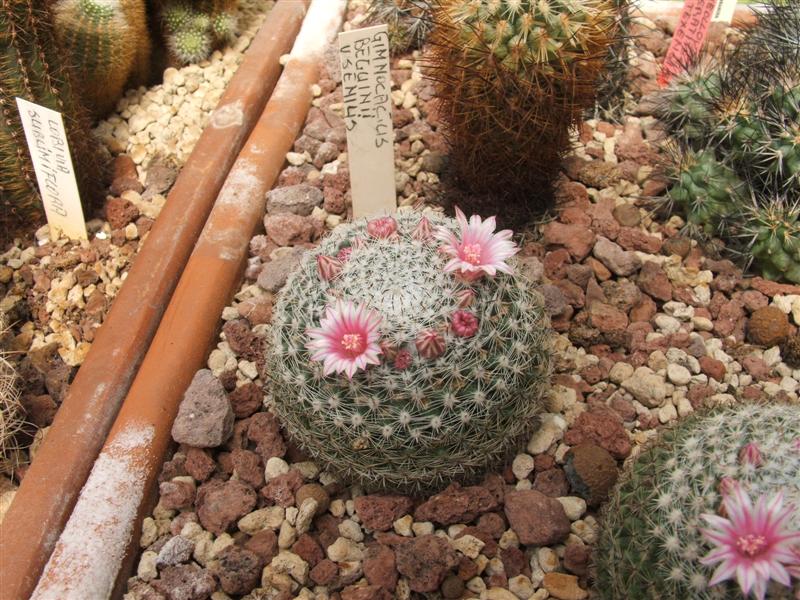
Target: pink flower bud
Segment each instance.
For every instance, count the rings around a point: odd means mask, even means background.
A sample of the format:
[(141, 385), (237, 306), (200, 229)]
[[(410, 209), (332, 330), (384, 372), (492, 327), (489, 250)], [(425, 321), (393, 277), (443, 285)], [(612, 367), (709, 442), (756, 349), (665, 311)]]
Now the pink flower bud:
[(321, 279), (325, 281), (330, 281), (339, 275), (342, 269), (342, 263), (336, 258), (325, 255), (317, 255), (317, 261), (318, 273)]
[(336, 258), (342, 263), (344, 263), (348, 261), (353, 251), (353, 246), (341, 248), (337, 254)]
[(390, 361), (394, 360), (398, 352), (397, 346), (387, 341), (380, 341), (379, 344), (382, 354)]
[(394, 218), (386, 216), (368, 221), (367, 226), (367, 231), (370, 236), (381, 239), (386, 239), (393, 235), (397, 230), (397, 223)]
[(463, 310), (459, 310), (453, 314), (451, 322), (453, 333), (460, 337), (471, 337), (478, 331), (478, 319), (473, 313)]
[(458, 292), (456, 296), (458, 303), (459, 308), (466, 308), (470, 306), (473, 302), (475, 297), (475, 292), (471, 289), (467, 288)]
[(763, 462), (760, 450), (757, 444), (751, 442), (742, 447), (738, 457), (740, 464), (745, 465), (750, 465), (754, 467), (760, 466)]
[(434, 236), (430, 222), (427, 217), (423, 216), (413, 231), (411, 237), (415, 240), (422, 242), (427, 242), (432, 240)]
[(412, 359), (412, 355), (406, 350), (400, 350), (397, 354), (394, 361), (394, 367), (399, 370), (403, 370), (407, 368), (411, 365)]
[(433, 359), (442, 355), (445, 349), (445, 341), (442, 335), (434, 329), (426, 329), (419, 332), (415, 341), (415, 345), (420, 355), (424, 358), (429, 359)]
[(724, 477), (720, 480), (719, 487), (719, 492), (723, 497), (731, 495), (739, 486), (739, 482), (732, 478), (728, 477)]

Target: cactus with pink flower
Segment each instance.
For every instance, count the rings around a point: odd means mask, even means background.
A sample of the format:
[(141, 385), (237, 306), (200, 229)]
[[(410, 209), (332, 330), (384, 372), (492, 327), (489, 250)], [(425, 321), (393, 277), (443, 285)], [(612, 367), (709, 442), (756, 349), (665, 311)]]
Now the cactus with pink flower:
[(603, 527), (594, 554), (598, 599), (716, 600), (723, 599), (791, 600), (800, 597), (800, 406), (748, 404), (724, 408), (704, 416), (693, 417), (668, 430), (633, 462), (604, 509)]
[(314, 250), (307, 253), (279, 296), (272, 321), (266, 369), (268, 400), (290, 436), (324, 468), (368, 488), (415, 492), (440, 488), (455, 480), (469, 480), (502, 461), (535, 426), (549, 375), (549, 328), (541, 297), (526, 278), (514, 271), (516, 248), (510, 231), (495, 232), (495, 218), (466, 217), (458, 210), (456, 221), (433, 213), (405, 212), (340, 226)]

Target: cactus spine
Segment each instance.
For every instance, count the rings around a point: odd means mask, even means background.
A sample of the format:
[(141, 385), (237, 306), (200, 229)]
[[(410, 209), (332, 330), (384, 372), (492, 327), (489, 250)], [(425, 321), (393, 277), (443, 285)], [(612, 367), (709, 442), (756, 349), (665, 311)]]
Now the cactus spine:
[[(762, 494), (770, 495), (782, 491), (786, 503), (800, 508), (800, 408), (796, 405), (741, 405), (720, 410), (712, 415), (691, 417), (663, 433), (656, 444), (641, 454), (630, 467), (604, 509), (600, 537), (593, 553), (596, 581), (595, 590), (600, 600), (686, 600), (709, 600), (743, 598), (741, 590), (730, 582), (708, 587), (714, 568), (698, 562), (712, 548), (698, 530), (705, 525), (699, 516), (704, 513), (716, 514), (721, 500), (720, 485), (723, 478), (738, 481), (752, 498)], [(760, 448), (761, 463), (758, 467), (739, 458), (741, 450), (752, 441)], [(791, 598), (792, 591), (782, 586), (770, 587), (768, 599)], [(800, 529), (800, 511), (794, 511), (793, 528)], [(795, 591), (800, 591), (800, 583), (795, 582)]]
[(181, 65), (198, 62), (207, 58), (213, 49), (230, 42), (236, 36), (238, 24), (236, 12), (237, 2), (233, 0), (204, 0), (200, 2), (191, 3), (184, 0), (169, 0), (164, 4), (161, 15), (167, 41), (167, 45), (174, 60)]
[(102, 116), (111, 110), (129, 83), (137, 85), (147, 79), (150, 50), (150, 44), (144, 0), (114, 0), (110, 3), (97, 0), (61, 0), (54, 5), (54, 14), (57, 39), (69, 62), (75, 66), (79, 76), (86, 103), (91, 107), (95, 115)]
[[(24, 423), (23, 410), (17, 385), (17, 377), (14, 368), (6, 359), (6, 353), (0, 350), (0, 473), (10, 474), (18, 461), (16, 436), (23, 428)], [(0, 337), (6, 332), (6, 326), (4, 319), (0, 316)]]
[[(580, 123), (584, 111), (594, 107), (600, 74), (606, 65), (610, 45), (617, 39), (619, 14), (614, 0), (474, 0), (462, 1), (447, 0), (435, 6), (430, 72), (440, 104), (440, 115), (449, 144), (452, 174), (460, 187), (496, 203), (502, 216), (510, 217), (509, 212), (515, 208), (526, 217), (534, 194), (536, 204), (546, 204), (552, 197), (551, 185), (558, 173), (561, 159), (570, 148), (570, 128)], [(525, 211), (508, 199), (529, 205)]]
[(391, 47), (396, 53), (421, 48), (431, 28), (431, 3), (427, 0), (371, 0), (367, 14), (370, 22), (376, 24), (387, 24), (389, 33)]
[(100, 158), (99, 147), (91, 132), (89, 119), (80, 103), (72, 77), (59, 56), (49, 13), (35, 6), (33, 2), (2, 0), (0, 4), (0, 43), (3, 51), (0, 55), (0, 162), (0, 238), (7, 238), (11, 233), (12, 226), (40, 221), (44, 212), (14, 97), (20, 97), (63, 113), (72, 158), (75, 168), (85, 212), (88, 214), (102, 196), (104, 170)]
[[(442, 487), (453, 480), (471, 478), (504, 458), (518, 440), (530, 430), (533, 417), (543, 409), (542, 395), (549, 375), (548, 324), (540, 297), (525, 278), (498, 272), (496, 276), (467, 285), (443, 270), (447, 262), (434, 241), (418, 234), (425, 224), (455, 229), (453, 220), (428, 215), (429, 221), (421, 221), (419, 213), (398, 214), (396, 236), (373, 240), (364, 221), (338, 227), (318, 248), (307, 253), (290, 276), (275, 306), (266, 367), (268, 401), (289, 433), (315, 459), (348, 481), (359, 481), (368, 488), (418, 492)], [(337, 299), (361, 302), (382, 316), (380, 334), (384, 350), (379, 363), (348, 378), (343, 375), (324, 375), (322, 365), (312, 361), (306, 348), (308, 328), (319, 325), (325, 307)], [(347, 255), (346, 261), (339, 265), (332, 257)], [(467, 304), (468, 316), (458, 311)]]

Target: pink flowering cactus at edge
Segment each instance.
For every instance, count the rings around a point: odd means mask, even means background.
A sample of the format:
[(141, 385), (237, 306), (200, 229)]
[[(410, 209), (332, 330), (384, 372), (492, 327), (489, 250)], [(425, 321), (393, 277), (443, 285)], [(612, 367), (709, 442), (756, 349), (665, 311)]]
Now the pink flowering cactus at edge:
[(344, 372), (350, 380), (356, 371), (366, 369), (369, 364), (375, 365), (380, 363), (379, 328), (382, 319), (377, 312), (368, 309), (365, 305), (339, 300), (335, 305), (326, 307), (326, 312), (320, 323), (320, 327), (309, 329), (307, 333), (310, 339), (305, 348), (312, 352), (311, 359), (323, 362), (325, 375)]
[(456, 218), (461, 230), (459, 239), (454, 233), (443, 227), (438, 228), (436, 236), (443, 244), (441, 250), (452, 258), (443, 269), (447, 272), (455, 272), (466, 281), (471, 282), (485, 276), (494, 277), (497, 272), (511, 273), (511, 268), (505, 261), (520, 250), (511, 240), (512, 234), (511, 230), (505, 230), (495, 233), (496, 219), (492, 217), (482, 220), (480, 216), (474, 215), (468, 220), (461, 210), (456, 207)]
[(783, 505), (783, 495), (779, 493), (769, 499), (762, 495), (754, 506), (746, 491), (739, 485), (733, 485), (729, 494), (724, 497), (723, 504), (727, 518), (717, 515), (703, 514), (702, 518), (709, 524), (709, 528), (700, 530), (703, 535), (715, 548), (700, 561), (706, 565), (718, 565), (708, 584), (713, 586), (730, 579), (735, 579), (746, 598), (752, 592), (758, 600), (764, 600), (769, 580), (775, 581), (787, 587), (791, 585), (791, 575), (797, 574), (800, 542), (800, 531), (792, 529), (791, 518), (796, 507)]

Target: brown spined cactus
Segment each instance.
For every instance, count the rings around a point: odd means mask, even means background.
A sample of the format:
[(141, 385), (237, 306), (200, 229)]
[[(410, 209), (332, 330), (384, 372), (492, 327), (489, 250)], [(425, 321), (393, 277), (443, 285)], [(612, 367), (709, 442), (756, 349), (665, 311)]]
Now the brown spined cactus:
[(561, 160), (571, 148), (570, 129), (581, 122), (583, 112), (594, 106), (601, 71), (606, 68), (610, 46), (618, 37), (619, 12), (614, 0), (440, 0), (433, 8), (432, 50), (427, 73), (434, 83), (444, 135), (450, 146), (450, 172), (455, 185), (473, 194), (479, 211), (495, 209), (509, 221), (525, 219), (531, 210), (544, 209), (553, 197), (552, 185), (559, 172)]
[[(16, 438), (24, 426), (24, 414), (17, 385), (17, 376), (13, 365), (6, 360), (7, 354), (4, 350), (0, 349), (0, 473), (10, 473), (18, 462), (18, 446)], [(0, 336), (5, 333), (5, 320), (0, 316)]]

